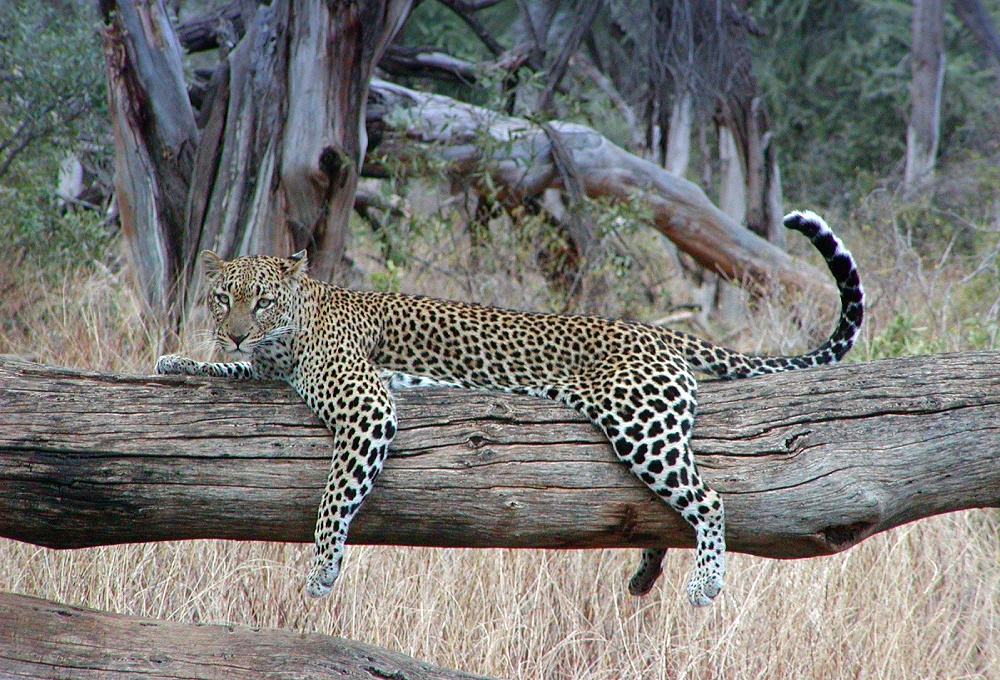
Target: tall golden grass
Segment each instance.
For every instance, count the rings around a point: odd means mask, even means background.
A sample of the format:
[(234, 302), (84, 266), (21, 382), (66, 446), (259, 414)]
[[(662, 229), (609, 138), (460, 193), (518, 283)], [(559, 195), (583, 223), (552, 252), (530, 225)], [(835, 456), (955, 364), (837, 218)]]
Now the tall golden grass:
[[(624, 586), (637, 555), (632, 551), (447, 550), (354, 546), (349, 549), (345, 570), (330, 597), (316, 602), (303, 595), (302, 584), (311, 546), (203, 541), (109, 547), (61, 552), (0, 540), (0, 589), (139, 616), (287, 628), (338, 635), (381, 645), (442, 665), (505, 678), (616, 679), (737, 678), (1000, 678), (1000, 528), (995, 511), (969, 511), (920, 521), (872, 538), (839, 556), (782, 562), (731, 554), (726, 587), (712, 608), (693, 609), (682, 594), (691, 553), (671, 551), (659, 584), (642, 600), (628, 596)], [(905, 352), (995, 346), (998, 285), (995, 273), (974, 273), (990, 254), (920, 258), (890, 220), (880, 222), (890, 237), (860, 219), (847, 240), (862, 262), (871, 308), (858, 358)], [(150, 372), (161, 332), (142, 320), (139, 302), (117, 275), (100, 268), (82, 266), (55, 273), (21, 267), (1, 280), (0, 352), (27, 355), (41, 361), (100, 370)], [(484, 298), (490, 302), (543, 307), (546, 302), (504, 282), (500, 269), (464, 279), (456, 265), (433, 261), (441, 242), (415, 243), (416, 263), (397, 281), (405, 290)], [(802, 319), (828, 318), (833, 311), (802, 301), (794, 324), (785, 304), (761, 304), (738, 323), (699, 329), (742, 349), (788, 352), (804, 348), (818, 333), (799, 330)], [(684, 287), (661, 273), (655, 284), (676, 302), (684, 302)], [(614, 311), (624, 298), (612, 286), (605, 292)], [(193, 332), (184, 349), (206, 351)], [(653, 319), (670, 310), (638, 310)], [(535, 278), (520, 284), (538, 291)]]

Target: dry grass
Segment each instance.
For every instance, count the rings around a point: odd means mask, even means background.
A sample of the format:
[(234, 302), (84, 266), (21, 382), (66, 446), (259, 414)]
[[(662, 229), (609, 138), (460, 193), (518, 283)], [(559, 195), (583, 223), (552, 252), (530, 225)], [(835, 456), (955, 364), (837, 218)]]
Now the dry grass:
[(926, 520), (880, 535), (839, 556), (789, 562), (732, 555), (726, 590), (711, 609), (691, 609), (681, 589), (691, 560), (688, 550), (670, 553), (661, 583), (646, 599), (631, 598), (623, 587), (636, 554), (629, 551), (488, 551), (352, 547), (344, 574), (330, 598), (316, 602), (304, 596), (301, 587), (309, 547), (205, 541), (54, 552), (8, 541), (0, 542), (0, 589), (126, 613), (187, 621), (224, 622), (322, 632), (370, 642), (451, 667), (508, 678), (923, 678), (1000, 677), (1000, 548), (997, 523), (988, 512), (968, 512)]
[[(798, 561), (773, 561), (732, 554), (725, 591), (713, 607), (700, 611), (688, 606), (682, 590), (691, 559), (690, 551), (671, 551), (662, 580), (650, 595), (638, 601), (623, 589), (637, 555), (630, 551), (483, 551), (351, 547), (343, 575), (329, 598), (318, 602), (303, 596), (301, 585), (311, 547), (207, 541), (115, 547), (57, 552), (0, 540), (0, 589), (130, 614), (202, 622), (225, 622), (329, 633), (374, 643), (443, 665), (505, 678), (644, 679), (673, 678), (1000, 678), (1000, 528), (994, 511), (970, 511), (921, 521), (870, 539), (842, 555)], [(55, 278), (25, 271), (6, 282), (0, 325), (0, 351), (31, 355), (39, 360), (100, 370), (146, 371), (155, 356), (159, 333), (141, 323), (135, 299), (114, 275), (78, 268)], [(865, 266), (865, 281), (873, 303), (867, 347), (875, 345), (904, 310), (910, 321), (910, 334), (881, 352), (906, 351), (913, 336), (940, 349), (963, 349), (973, 343), (960, 327), (973, 318), (994, 335), (977, 335), (979, 346), (995, 346), (997, 281), (965, 278), (976, 263), (948, 261), (931, 270), (915, 266), (904, 243), (859, 234), (851, 245)], [(523, 307), (544, 304), (502, 283), (501, 271), (463, 280), (460, 268), (436, 277), (445, 265), (430, 255), (439, 246), (430, 241), (423, 252), (423, 275), (405, 274), (403, 287), (470, 297), (478, 295)], [(726, 343), (750, 349), (798, 350), (810, 341), (777, 305), (763, 305), (727, 334)], [(683, 303), (682, 286), (656, 282)], [(828, 314), (804, 304), (799, 320)]]

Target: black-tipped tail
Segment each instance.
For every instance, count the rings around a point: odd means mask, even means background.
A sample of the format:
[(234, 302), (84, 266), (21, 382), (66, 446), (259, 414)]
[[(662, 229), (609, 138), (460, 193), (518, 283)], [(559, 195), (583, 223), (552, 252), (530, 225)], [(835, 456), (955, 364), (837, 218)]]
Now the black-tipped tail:
[(830, 271), (835, 279), (841, 296), (841, 312), (837, 327), (825, 343), (808, 354), (816, 364), (836, 363), (851, 349), (861, 326), (864, 314), (864, 295), (855, 260), (849, 251), (819, 215), (810, 211), (795, 211), (783, 217), (786, 228), (797, 230), (808, 237), (824, 258)]

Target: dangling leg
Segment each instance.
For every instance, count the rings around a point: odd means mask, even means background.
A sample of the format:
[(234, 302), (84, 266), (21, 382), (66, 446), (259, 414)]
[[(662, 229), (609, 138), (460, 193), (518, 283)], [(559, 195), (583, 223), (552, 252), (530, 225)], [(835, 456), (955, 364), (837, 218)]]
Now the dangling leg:
[[(696, 406), (696, 383), (687, 369), (674, 362), (659, 364), (654, 362), (636, 369), (628, 364), (601, 367), (587, 377), (592, 380), (587, 383), (561, 386), (540, 394), (559, 399), (583, 413), (605, 432), (620, 460), (628, 465), (634, 474), (692, 525), (696, 534), (696, 564), (687, 586), (689, 601), (698, 606), (709, 604), (722, 588), (725, 570), (724, 512), (721, 497), (702, 482), (688, 445)], [(661, 548), (644, 552), (642, 563), (630, 582), (630, 592), (640, 594), (649, 590), (659, 573), (663, 552)], [(636, 375), (650, 376), (637, 381)]]
[(642, 550), (640, 563), (629, 582), (628, 589), (633, 596), (642, 596), (648, 593), (662, 573), (662, 561), (667, 551), (663, 548), (652, 548)]
[[(641, 463), (623, 458), (635, 474), (685, 519), (696, 530), (696, 563), (687, 585), (688, 599), (696, 606), (708, 605), (720, 591), (724, 583), (725, 565), (724, 510), (721, 498), (701, 480), (691, 454), (687, 440), (679, 444), (682, 452), (678, 455), (674, 447), (668, 447), (663, 457), (648, 457)], [(630, 582), (630, 593), (641, 596), (650, 590), (661, 571), (661, 565), (666, 549), (644, 549), (641, 562)]]
[(307, 592), (316, 598), (326, 595), (339, 575), (350, 524), (381, 470), (396, 430), (394, 407), (388, 391), (370, 365), (357, 370), (337, 370), (337, 388), (330, 399), (328, 389), (321, 386), (298, 389), (306, 402), (332, 432), (334, 437), (334, 451), (330, 471), (318, 510), (315, 531), (316, 557), (306, 580)]
[(684, 441), (684, 458), (690, 462), (692, 485), (676, 498), (685, 500), (682, 506), (679, 500), (669, 501), (696, 530), (696, 565), (687, 585), (687, 594), (693, 605), (700, 606), (709, 605), (723, 587), (725, 571), (725, 524), (724, 507), (720, 496), (701, 481), (691, 454), (689, 443)]

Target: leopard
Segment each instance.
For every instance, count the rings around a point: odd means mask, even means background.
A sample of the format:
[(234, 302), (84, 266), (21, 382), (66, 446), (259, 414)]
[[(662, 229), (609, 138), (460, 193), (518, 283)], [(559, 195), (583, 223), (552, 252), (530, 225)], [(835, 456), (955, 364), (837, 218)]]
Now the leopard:
[[(723, 588), (726, 556), (725, 514), (722, 496), (706, 484), (692, 453), (691, 438), (697, 407), (697, 373), (720, 379), (738, 379), (838, 363), (853, 346), (864, 317), (864, 294), (854, 257), (819, 214), (795, 211), (784, 217), (784, 225), (805, 235), (824, 258), (840, 293), (840, 315), (832, 334), (815, 350), (791, 356), (759, 356), (728, 349), (687, 333), (645, 323), (592, 316), (520, 311), (400, 293), (344, 289), (309, 276), (306, 251), (285, 258), (251, 254), (226, 261), (210, 250), (202, 253), (207, 302), (215, 322), (214, 341), (234, 362), (201, 362), (175, 355), (161, 355), (154, 366), (157, 373), (288, 382), (332, 434), (332, 456), (314, 527), (315, 555), (305, 580), (307, 593), (318, 598), (329, 593), (340, 574), (349, 527), (381, 471), (398, 428), (393, 395), (396, 389), (437, 385), (515, 393), (556, 400), (580, 412), (605, 434), (617, 459), (694, 529), (695, 563), (685, 589), (690, 603), (700, 607), (711, 603)], [(632, 595), (646, 595), (660, 576), (666, 548), (646, 548), (627, 587)]]

